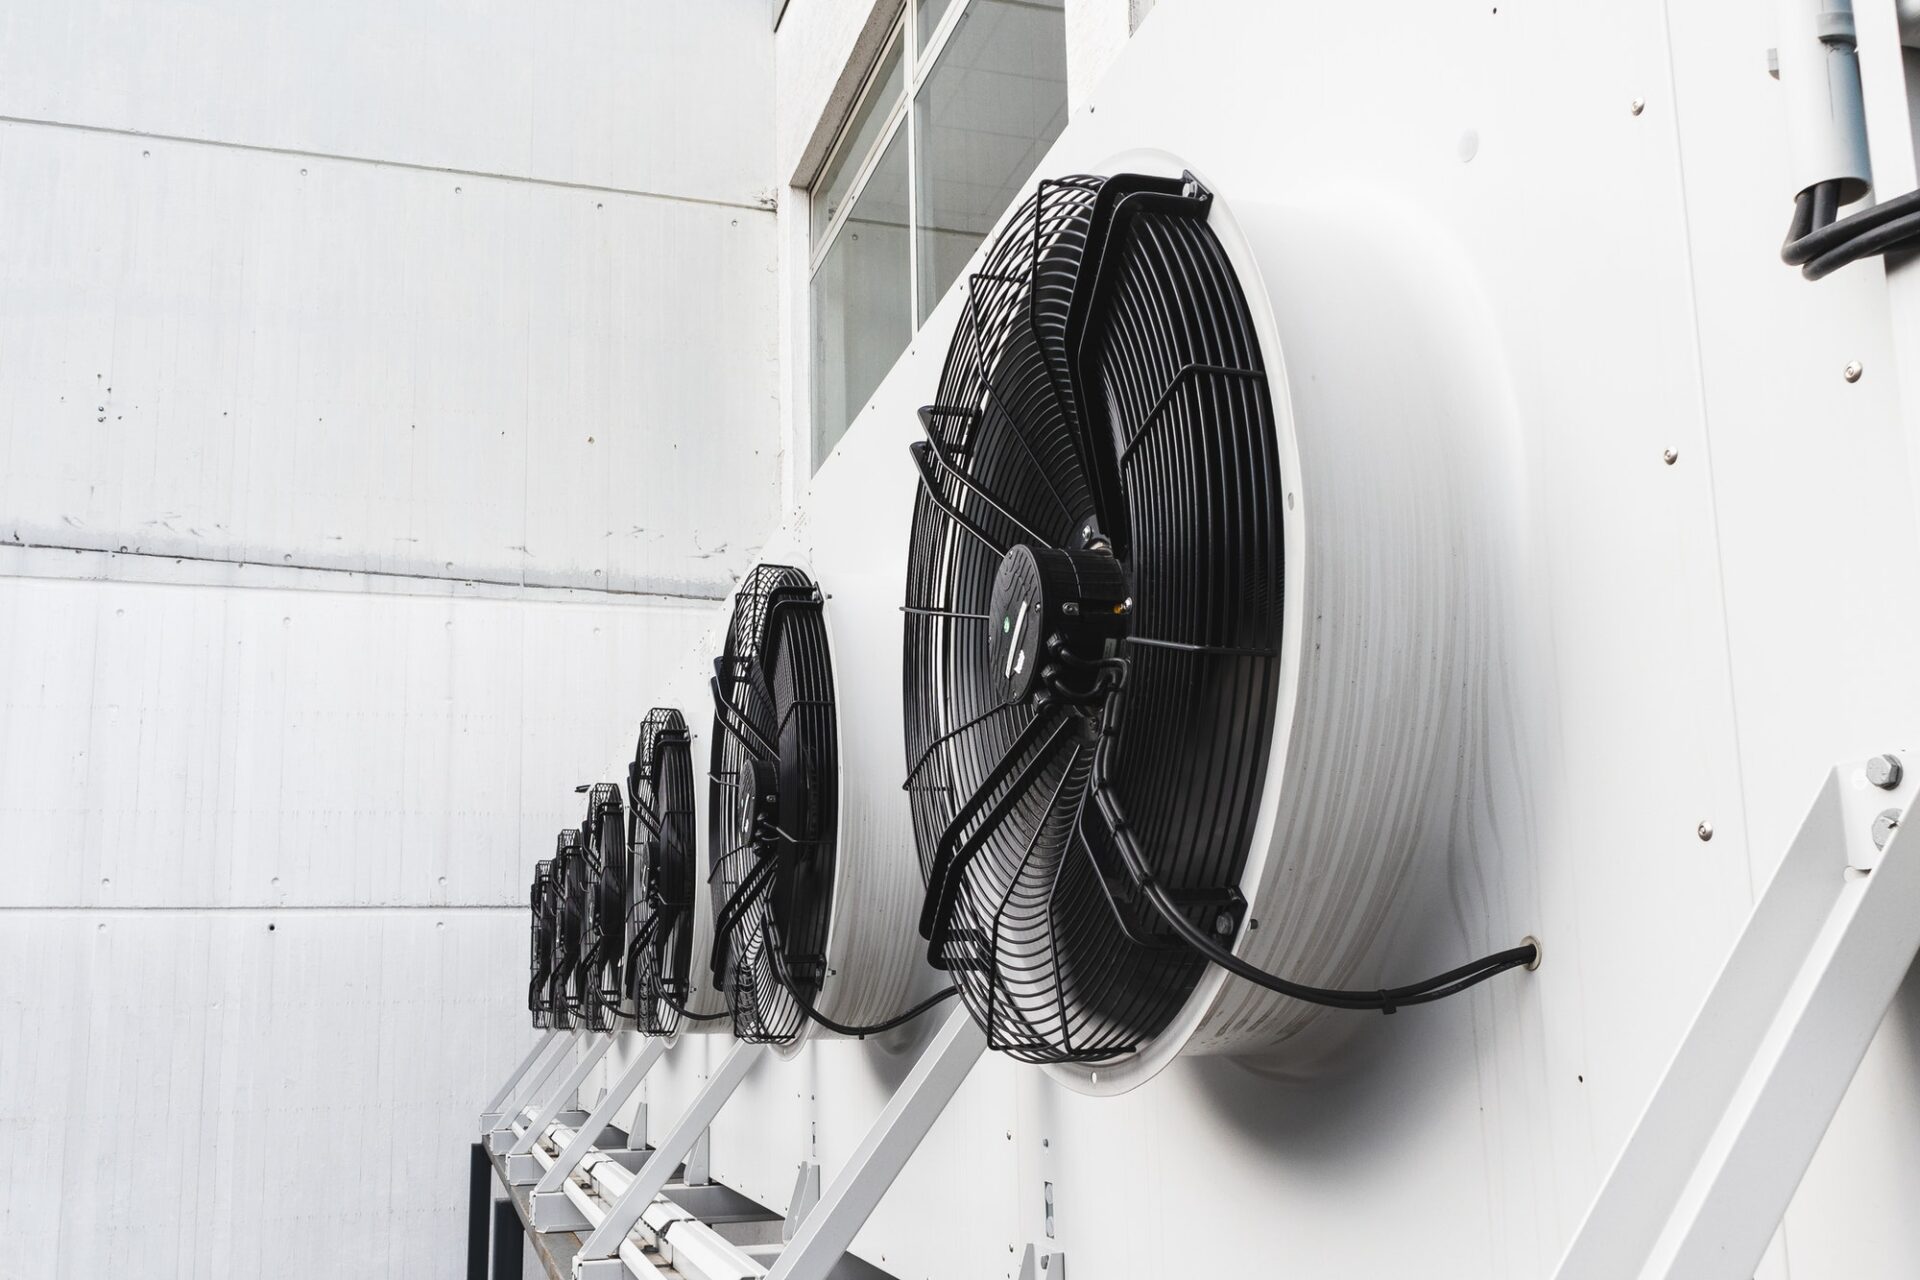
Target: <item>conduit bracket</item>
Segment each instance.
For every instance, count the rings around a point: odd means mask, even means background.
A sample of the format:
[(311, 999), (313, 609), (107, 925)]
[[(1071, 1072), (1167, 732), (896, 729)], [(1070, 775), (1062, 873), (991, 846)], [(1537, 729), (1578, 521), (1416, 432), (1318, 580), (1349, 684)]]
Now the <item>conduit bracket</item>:
[(1064, 1252), (1056, 1250), (1041, 1251), (1032, 1243), (1025, 1248), (1018, 1280), (1065, 1280), (1066, 1270), (1066, 1260)]
[(610, 1207), (600, 1226), (582, 1243), (574, 1264), (575, 1280), (627, 1280), (625, 1264), (617, 1257), (619, 1249), (663, 1188), (754, 1065), (768, 1054), (768, 1045), (743, 1041), (736, 1043), (684, 1114), (656, 1148), (625, 1193)]
[[(937, 1030), (844, 1169), (816, 1205), (806, 1212), (798, 1230), (769, 1273), (768, 1280), (828, 1280), (852, 1241), (986, 1049), (986, 1036), (959, 1000), (948, 1005)], [(1059, 1280), (1059, 1271), (1042, 1271), (1036, 1280)]]
[(641, 1053), (623, 1072), (552, 1164), (540, 1178), (531, 1195), (534, 1228), (539, 1231), (580, 1230), (584, 1225), (578, 1210), (564, 1192), (565, 1183), (595, 1146), (618, 1110), (629, 1099), (648, 1073), (667, 1051), (665, 1040), (650, 1039)]
[(1920, 793), (1920, 770), (1911, 770), (1891, 789), (1869, 783), (1864, 761), (1837, 766), (1826, 782), (1559, 1265), (1557, 1280), (1746, 1280), (1753, 1275), (1920, 944), (1920, 822), (1898, 825), (1883, 849), (1874, 847), (1874, 819), (1890, 805), (1909, 810)]

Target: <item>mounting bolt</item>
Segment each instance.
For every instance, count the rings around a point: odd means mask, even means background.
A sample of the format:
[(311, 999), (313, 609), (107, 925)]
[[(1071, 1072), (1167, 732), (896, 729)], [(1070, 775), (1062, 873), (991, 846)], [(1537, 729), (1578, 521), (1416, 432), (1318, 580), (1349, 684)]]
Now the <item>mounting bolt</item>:
[(1851, 361), (1844, 367), (1843, 376), (1848, 383), (1855, 383), (1859, 381), (1863, 373), (1863, 365), (1858, 361)]
[(1214, 923), (1215, 931), (1221, 935), (1230, 935), (1234, 929), (1234, 922), (1230, 913), (1222, 910), (1217, 915)]
[(1866, 763), (1865, 772), (1867, 779), (1873, 786), (1885, 790), (1894, 790), (1900, 785), (1903, 775), (1903, 764), (1897, 755), (1886, 753), (1874, 757)]
[(1872, 838), (1877, 849), (1884, 849), (1899, 826), (1902, 815), (1902, 810), (1890, 808), (1882, 811), (1874, 820), (1872, 830)]
[(1714, 830), (1711, 823), (1703, 821), (1698, 826), (1696, 830), (1699, 839), (1704, 842), (1709, 841), (1713, 838)]
[(1641, 115), (1645, 108), (1645, 100), (1640, 98), (1635, 98), (1630, 103), (1629, 109), (1631, 114), (1636, 117)]
[(1665, 464), (1671, 466), (1676, 463), (1679, 455), (1676, 450), (1669, 448), (1663, 452), (1662, 458)]

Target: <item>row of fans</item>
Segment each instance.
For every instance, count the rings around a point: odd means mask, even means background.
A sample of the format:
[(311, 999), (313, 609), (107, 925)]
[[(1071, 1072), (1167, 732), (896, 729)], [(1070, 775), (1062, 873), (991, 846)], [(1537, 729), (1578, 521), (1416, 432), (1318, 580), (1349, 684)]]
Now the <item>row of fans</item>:
[[(1421, 845), (1400, 801), (1340, 793), (1344, 774), (1397, 773), (1411, 789), (1447, 754), (1426, 682), (1439, 667), (1384, 668), (1382, 653), (1444, 650), (1445, 638), (1388, 635), (1423, 622), (1363, 593), (1323, 597), (1290, 624), (1287, 595), (1303, 566), (1322, 592), (1337, 588), (1329, 547), (1354, 577), (1372, 571), (1380, 532), (1322, 530), (1315, 559), (1290, 543), (1290, 467), (1310, 455), (1296, 411), (1278, 412), (1258, 320), (1210, 193), (1188, 174), (1042, 181), (972, 274), (937, 391), (910, 455), (919, 483), (905, 549), (900, 687), (905, 754), (890, 788), (844, 772), (830, 634), (877, 633), (884, 621), (831, 601), (806, 569), (762, 564), (741, 583), (712, 673), (705, 865), (697, 855), (693, 736), (681, 710), (648, 712), (625, 784), (587, 787), (586, 813), (534, 875), (531, 1006), (538, 1024), (673, 1034), (688, 1022), (726, 1022), (739, 1038), (790, 1046), (811, 1031), (869, 1035), (957, 992), (995, 1047), (1030, 1062), (1100, 1064), (1135, 1056), (1162, 1034), (1208, 1032), (1214, 1050), (1275, 1044), (1330, 1007), (1387, 1011), (1441, 997), (1539, 956), (1530, 942), (1408, 988), (1349, 990), (1340, 985), (1374, 976), (1381, 936)], [(886, 823), (843, 821), (843, 807), (868, 814), (897, 806), (919, 855), (885, 844)], [(912, 1005), (915, 945), (955, 986)], [(1382, 731), (1411, 716), (1413, 747), (1335, 736)], [(1405, 549), (1410, 565), (1454, 553), (1428, 531)], [(1230, 1006), (1210, 965), (1250, 985)]]

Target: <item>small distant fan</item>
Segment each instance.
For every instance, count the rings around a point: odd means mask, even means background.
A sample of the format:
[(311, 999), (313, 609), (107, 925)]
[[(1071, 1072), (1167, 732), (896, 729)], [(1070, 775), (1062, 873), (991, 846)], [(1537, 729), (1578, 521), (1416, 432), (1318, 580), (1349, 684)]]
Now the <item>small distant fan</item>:
[[(920, 924), (934, 965), (951, 971), (992, 1045), (1027, 1062), (1097, 1065), (1134, 1055), (1174, 1027), (1213, 963), (1265, 989), (1228, 1006), (1203, 993), (1176, 1039), (1204, 1032), (1213, 1051), (1280, 1042), (1328, 1006), (1387, 1011), (1439, 997), (1538, 956), (1530, 943), (1409, 988), (1346, 992), (1284, 980), (1235, 954), (1237, 948), (1333, 980), (1353, 978), (1378, 930), (1378, 905), (1405, 870), (1407, 849), (1351, 854), (1335, 843), (1286, 851), (1302, 872), (1251, 905), (1242, 888), (1270, 794), (1284, 681), (1298, 680), (1305, 708), (1317, 673), (1350, 655), (1286, 657), (1286, 603), (1291, 584), (1282, 443), (1257, 326), (1232, 259), (1212, 225), (1213, 197), (1193, 177), (1127, 175), (1042, 181), (973, 273), (933, 405), (920, 411), (926, 439), (911, 446), (921, 481), (908, 554), (904, 664), (908, 788), (927, 893)], [(1314, 927), (1313, 913), (1351, 911), (1360, 923)], [(1353, 833), (1381, 830), (1365, 815), (1347, 824)], [(1385, 681), (1358, 697), (1400, 697)]]
[(556, 1019), (552, 987), (555, 938), (557, 929), (556, 904), (553, 887), (553, 859), (537, 862), (530, 887), (531, 951), (528, 1001), (534, 1027), (543, 1029), (566, 1025)]
[(689, 1013), (697, 883), (694, 770), (689, 729), (678, 709), (653, 708), (644, 719), (627, 780), (630, 819), (629, 842), (636, 870), (627, 969), (637, 1030), (653, 1036), (672, 1036)]
[(818, 998), (826, 975), (826, 945), (834, 885), (838, 799), (837, 728), (822, 593), (805, 572), (796, 568), (760, 564), (739, 587), (723, 652), (713, 663), (714, 730), (711, 756), (710, 851), (715, 913), (713, 973), (728, 995), (736, 1037), (752, 1042), (779, 1043), (795, 1040), (806, 1024), (805, 1007)]
[(553, 880), (556, 919), (552, 983), (556, 1009), (563, 1014), (567, 1027), (592, 1027), (586, 998), (585, 947), (591, 879), (589, 875), (580, 830), (573, 828), (560, 831), (556, 841)]
[(609, 1031), (625, 997), (623, 971), (627, 950), (627, 926), (632, 870), (627, 850), (626, 822), (620, 788), (616, 784), (600, 783), (590, 787), (587, 813), (581, 829), (582, 852), (586, 862), (587, 902), (583, 920), (581, 968), (581, 1011), (590, 1030)]

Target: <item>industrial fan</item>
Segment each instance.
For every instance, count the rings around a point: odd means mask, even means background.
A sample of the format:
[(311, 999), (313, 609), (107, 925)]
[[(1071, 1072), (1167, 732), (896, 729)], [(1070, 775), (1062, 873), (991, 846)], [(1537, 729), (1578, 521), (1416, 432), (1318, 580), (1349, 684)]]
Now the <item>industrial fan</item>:
[[(710, 685), (714, 703), (709, 795), (710, 877), (714, 907), (712, 973), (728, 999), (737, 1038), (791, 1048), (811, 1026), (839, 1035), (873, 1035), (911, 1017), (941, 998), (901, 1011), (915, 969), (899, 945), (911, 897), (895, 848), (841, 838), (843, 800), (838, 719), (824, 592), (798, 567), (761, 564), (741, 583)], [(833, 928), (836, 915), (861, 922), (861, 928)]]
[(528, 1002), (535, 1028), (547, 1029), (566, 1025), (556, 1015), (552, 986), (556, 929), (556, 907), (553, 889), (553, 859), (538, 861), (530, 887), (530, 974)]
[(838, 770), (832, 678), (819, 588), (798, 568), (756, 565), (738, 590), (723, 652), (715, 661), (710, 814), (710, 854), (715, 906), (713, 973), (728, 995), (736, 1037), (753, 1042), (778, 1043), (796, 1039), (826, 976), (826, 943), (835, 869)]
[(627, 968), (629, 989), (637, 1029), (652, 1036), (672, 1036), (685, 1016), (703, 1020), (720, 1016), (692, 1013), (688, 1008), (696, 920), (694, 910), (697, 884), (694, 775), (690, 734), (680, 711), (670, 708), (652, 708), (643, 721), (627, 781), (630, 847), (635, 869)]
[(580, 985), (581, 1012), (591, 1030), (609, 1031), (625, 996), (623, 971), (627, 950), (626, 930), (632, 877), (623, 804), (619, 786), (601, 782), (588, 789), (588, 807), (581, 829), (581, 848), (585, 863), (587, 901), (582, 918)]
[(591, 1027), (585, 995), (584, 945), (589, 909), (589, 877), (581, 834), (578, 828), (567, 828), (558, 833), (553, 864), (553, 894), (555, 915), (552, 984), (555, 1009), (569, 1027)]
[[(904, 658), (907, 780), (926, 892), (920, 924), (935, 966), (951, 971), (992, 1045), (1026, 1061), (1076, 1065), (1093, 1082), (1102, 1064), (1151, 1056), (1150, 1072), (1176, 1051), (1269, 1049), (1301, 1033), (1328, 1006), (1385, 1011), (1438, 998), (1538, 956), (1530, 942), (1409, 988), (1354, 991), (1317, 986), (1365, 979), (1417, 847), (1387, 800), (1342, 783), (1397, 757), (1418, 785), (1431, 773), (1432, 718), (1406, 743), (1361, 738), (1446, 703), (1423, 683), (1441, 672), (1450, 641), (1418, 634), (1432, 619), (1368, 599), (1367, 581), (1407, 518), (1370, 518), (1383, 530), (1304, 525), (1293, 505), (1315, 480), (1345, 483), (1358, 444), (1308, 435), (1305, 416), (1276, 401), (1272, 320), (1241, 287), (1254, 256), (1194, 177), (1128, 174), (1041, 182), (975, 271), (914, 458), (920, 479), (908, 553)], [(1436, 654), (1432, 670), (1393, 662), (1425, 643)], [(1256, 985), (1223, 995), (1222, 969)], [(1405, 562), (1423, 570), (1445, 538)], [(1290, 599), (1303, 570), (1314, 597)]]

